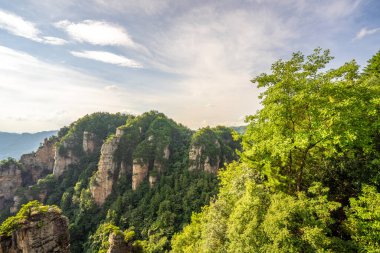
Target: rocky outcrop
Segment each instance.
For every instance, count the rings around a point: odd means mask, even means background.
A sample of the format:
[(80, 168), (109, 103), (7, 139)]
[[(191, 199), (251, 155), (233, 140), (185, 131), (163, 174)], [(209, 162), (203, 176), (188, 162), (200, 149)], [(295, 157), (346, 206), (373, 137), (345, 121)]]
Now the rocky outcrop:
[(3, 164), (0, 169), (0, 209), (5, 208), (4, 204), (7, 202), (6, 208), (10, 208), (10, 212), (13, 213), (17, 211), (21, 202), (21, 197), (15, 195), (17, 190), (22, 186), (26, 186), (34, 184), (40, 179), (53, 171), (56, 138), (45, 139), (42, 145), (34, 152), (22, 155), (19, 162), (10, 160)]
[(62, 175), (65, 170), (69, 167), (69, 165), (75, 164), (80, 160), (73, 154), (72, 150), (68, 150), (66, 155), (60, 155), (58, 151), (55, 152), (55, 161), (53, 169), (53, 173), (55, 177), (58, 177)]
[(189, 153), (189, 160), (190, 164), (189, 169), (190, 171), (202, 169), (200, 168), (201, 162), (202, 146), (198, 147), (194, 145), (192, 146), (191, 147)]
[(153, 175), (149, 175), (149, 184), (151, 188), (154, 187), (157, 181), (157, 176)]
[[(212, 162), (210, 156), (204, 155), (202, 151), (206, 149), (202, 146), (199, 147), (193, 146), (190, 148), (189, 155), (189, 159), (190, 163), (189, 170), (202, 170), (206, 172), (213, 173), (217, 173), (217, 172), (220, 167), (220, 151), (218, 151), (218, 154), (214, 155), (213, 160)], [(215, 141), (214, 144), (217, 149), (220, 149), (220, 145), (218, 141)]]
[(2, 165), (0, 165), (0, 210), (4, 208), (4, 206), (7, 201), (13, 201), (13, 198), (15, 193), (20, 186), (21, 188), (22, 182), (22, 171), (20, 165), (15, 162), (9, 162)]
[(43, 143), (36, 152), (33, 152), (29, 154), (25, 154), (21, 156), (20, 162), (31, 177), (32, 182), (28, 183), (35, 183), (41, 178), (53, 171), (54, 164), (55, 158), (54, 160), (55, 154), (55, 144), (57, 140), (55, 137), (50, 139), (45, 139)]
[[(150, 170), (154, 172), (154, 175), (149, 175), (148, 179), (150, 187), (153, 187), (156, 183), (158, 179), (158, 175), (163, 172), (165, 165), (169, 158), (170, 154), (169, 146), (166, 146), (163, 151), (163, 155), (158, 162), (158, 160), (151, 161), (151, 164), (145, 163), (142, 160), (136, 159), (133, 161), (132, 174), (132, 190), (136, 190), (138, 187), (150, 173)], [(153, 164), (153, 166), (150, 165)], [(152, 137), (151, 140), (153, 139)]]
[(70, 165), (75, 164), (79, 162), (79, 158), (75, 155), (74, 156), (73, 148), (72, 150), (74, 144), (71, 143), (67, 141), (63, 141), (63, 142), (60, 147), (55, 150), (53, 173), (55, 177), (60, 177), (63, 173)]
[(115, 160), (115, 152), (117, 151), (120, 140), (123, 133), (122, 131), (118, 129), (116, 135), (111, 139), (106, 141), (102, 146), (100, 159), (98, 165), (98, 170), (95, 174), (91, 181), (90, 187), (90, 191), (95, 201), (98, 205), (102, 205), (107, 197), (111, 194), (115, 178), (116, 173), (118, 168), (118, 165)]
[(90, 132), (86, 131), (84, 131), (83, 134), (83, 142), (82, 144), (83, 150), (86, 154), (90, 154), (96, 151), (97, 147), (97, 140), (96, 135)]
[(208, 157), (206, 157), (206, 159), (203, 165), (203, 169), (205, 172), (212, 173), (216, 174), (218, 170), (220, 167), (220, 160), (219, 156), (216, 156), (216, 160), (214, 164), (212, 165), (210, 161), (210, 158)]
[(132, 189), (134, 190), (138, 189), (137, 188), (143, 181), (147, 176), (148, 174), (149, 168), (148, 164), (144, 163), (143, 162), (138, 160), (134, 160), (133, 162), (132, 175)]
[(119, 233), (111, 233), (109, 237), (109, 247), (107, 253), (126, 253), (133, 252), (132, 249), (131, 245), (127, 245), (129, 244), (124, 240), (124, 235)]
[(193, 135), (189, 151), (189, 171), (198, 170), (216, 174), (220, 168), (226, 163), (228, 163), (238, 158), (236, 154), (235, 150), (239, 150), (241, 147), (239, 142), (234, 140), (233, 135), (233, 130), (229, 128), (218, 126), (220, 127), (211, 128), (207, 127), (200, 130)]
[(57, 252), (55, 253), (69, 253), (69, 243), (68, 220), (67, 218), (54, 210), (50, 209), (45, 213), (41, 213), (33, 214), (27, 219), (13, 232), (12, 236), (0, 236), (0, 253), (19, 253), (23, 252), (28, 253)]
[(21, 199), (22, 201), (21, 197), (16, 195), (16, 196), (13, 197), (13, 206), (10, 207), (10, 213), (16, 213), (19, 209), (19, 208), (21, 205)]

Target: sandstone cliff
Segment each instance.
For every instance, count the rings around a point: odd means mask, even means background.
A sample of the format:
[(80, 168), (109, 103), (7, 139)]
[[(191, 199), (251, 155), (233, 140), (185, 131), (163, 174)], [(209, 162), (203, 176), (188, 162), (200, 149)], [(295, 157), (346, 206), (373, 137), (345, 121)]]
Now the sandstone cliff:
[(83, 134), (83, 142), (82, 144), (83, 150), (86, 154), (90, 154), (95, 152), (98, 149), (98, 145), (96, 135), (90, 132), (86, 131), (84, 131)]
[(193, 135), (189, 151), (189, 170), (202, 170), (206, 172), (213, 173), (215, 174), (224, 164), (236, 159), (238, 158), (234, 150), (240, 149), (240, 142), (233, 140), (233, 130), (229, 128), (219, 126), (215, 128), (209, 128), (209, 127), (201, 129)]
[(216, 150), (216, 153), (212, 155), (204, 154), (205, 147), (201, 145), (201, 146), (192, 145), (189, 152), (189, 161), (190, 163), (189, 170), (202, 170), (206, 172), (213, 173), (217, 173), (218, 169), (224, 165), (220, 163), (221, 161), (221, 149), (220, 151), (221, 146), (218, 140), (214, 140), (214, 144), (213, 144)]
[(35, 184), (37, 181), (53, 171), (54, 162), (55, 144), (58, 138), (52, 137), (44, 140), (43, 144), (34, 152), (22, 155), (20, 161), (8, 160), (1, 165), (0, 174), (0, 208), (10, 208), (10, 212), (13, 213), (17, 211), (21, 202), (21, 197), (15, 195), (17, 190), (23, 187)]
[(38, 179), (42, 178), (44, 176), (53, 171), (54, 164), (55, 158), (54, 160), (55, 152), (55, 144), (58, 138), (51, 138), (49, 139), (45, 139), (43, 143), (36, 152), (33, 152), (29, 154), (25, 154), (21, 156), (20, 162), (24, 167), (26, 171), (30, 174), (31, 178), (31, 183), (36, 183)]
[(66, 169), (72, 164), (76, 164), (79, 160), (79, 158), (75, 156), (72, 150), (67, 150), (66, 154), (61, 154), (58, 149), (55, 152), (55, 157), (54, 155), (55, 160), (53, 169), (53, 173), (55, 177), (57, 177), (61, 176)]
[(128, 253), (133, 252), (132, 246), (127, 243), (124, 239), (124, 235), (119, 233), (111, 233), (109, 236), (109, 245), (110, 245), (107, 251), (107, 253)]
[(52, 208), (49, 208), (48, 212), (40, 213), (34, 213), (32, 212), (28, 218), (22, 221), (18, 228), (13, 232), (11, 236), (4, 235), (0, 236), (0, 253), (19, 253), (23, 252), (28, 253), (57, 252), (55, 253), (69, 253), (69, 242), (68, 223), (68, 219)]
[(172, 134), (178, 131), (175, 124), (162, 115), (153, 113), (144, 115), (139, 118), (134, 119), (128, 124), (117, 129), (116, 134), (105, 142), (101, 149), (101, 154), (97, 170), (92, 179), (90, 185), (90, 191), (95, 201), (98, 205), (102, 205), (107, 197), (112, 193), (112, 189), (118, 179), (125, 178), (127, 183), (131, 182), (131, 189), (136, 190), (145, 180), (149, 182), (150, 186), (154, 186), (167, 165), (170, 157), (170, 153), (169, 145), (172, 140)]
[(142, 161), (136, 160), (135, 159), (133, 163), (132, 188), (134, 190), (136, 190), (138, 186), (142, 183), (145, 178), (147, 177), (149, 169), (148, 164), (147, 164)]
[(13, 200), (14, 195), (18, 188), (20, 188), (22, 184), (22, 172), (21, 165), (15, 161), (14, 160), (10, 160), (2, 164), (0, 164), (0, 209), (1, 211), (4, 207), (6, 202), (14, 201)]
[[(90, 191), (95, 201), (98, 205), (102, 205), (107, 197), (111, 194), (113, 185), (117, 175), (115, 175), (118, 171), (118, 165), (115, 160), (115, 152), (117, 151), (121, 136), (123, 135), (123, 131), (118, 129), (115, 136), (108, 140), (102, 145), (100, 159), (98, 165), (98, 169), (92, 179), (90, 186)], [(127, 165), (123, 165), (123, 167)]]

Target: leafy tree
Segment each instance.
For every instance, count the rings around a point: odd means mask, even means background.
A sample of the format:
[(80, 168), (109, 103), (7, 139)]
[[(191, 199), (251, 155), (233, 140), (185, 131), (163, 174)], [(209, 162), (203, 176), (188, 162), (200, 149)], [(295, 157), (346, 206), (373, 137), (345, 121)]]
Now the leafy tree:
[(364, 185), (362, 191), (362, 192), (358, 198), (350, 198), (350, 207), (346, 209), (347, 216), (348, 218), (346, 224), (347, 228), (349, 229), (352, 236), (353, 240), (357, 245), (361, 252), (380, 252), (380, 194), (374, 186)]
[(26, 204), (24, 204), (16, 215), (8, 218), (1, 224), (0, 229), (0, 236), (11, 236), (13, 232), (14, 231), (24, 222), (29, 218), (34, 215), (42, 213), (45, 213), (49, 211), (59, 213), (61, 213), (61, 210), (56, 206), (50, 206), (44, 205), (38, 201), (34, 200), (36, 201), (31, 201)]
[(380, 164), (379, 132), (380, 86), (377, 69), (379, 54), (370, 60), (364, 74), (360, 74), (356, 63), (352, 61), (336, 69), (325, 69), (331, 58), (328, 51), (317, 49), (312, 55), (305, 57), (300, 53), (295, 53), (290, 60), (273, 63), (271, 74), (262, 74), (252, 80), (260, 87), (267, 89), (261, 94), (263, 108), (254, 115), (246, 117), (249, 124), (243, 138), (243, 148), (240, 161), (230, 164), (227, 169), (219, 174), (220, 184), (219, 193), (202, 212), (192, 215), (192, 222), (179, 233), (175, 234), (172, 240), (172, 252), (364, 252), (377, 250), (379, 241), (378, 235), (378, 192), (373, 188), (364, 187), (362, 195), (357, 199), (350, 199), (351, 207), (347, 207), (349, 198), (355, 196), (360, 191), (361, 185), (370, 183), (379, 186)]
[[(336, 69), (326, 70), (326, 66), (332, 58), (327, 50), (316, 49), (312, 55), (305, 57), (300, 53), (295, 53), (289, 61), (277, 61), (272, 66), (272, 74), (262, 74), (251, 81), (257, 83), (259, 88), (267, 88), (261, 95), (263, 107), (256, 115), (247, 117), (249, 125), (243, 139), (244, 152), (243, 159), (266, 176), (270, 185), (285, 190), (290, 193), (307, 188), (311, 182), (320, 180), (329, 175), (331, 169), (338, 166), (330, 166), (333, 159), (336, 164), (341, 157), (345, 161), (356, 156), (351, 152), (354, 148), (362, 150), (364, 159), (376, 150), (372, 132), (378, 126), (379, 118), (373, 114), (380, 92), (359, 79), (358, 66), (354, 60)], [(373, 175), (373, 171), (368, 168), (367, 175)]]

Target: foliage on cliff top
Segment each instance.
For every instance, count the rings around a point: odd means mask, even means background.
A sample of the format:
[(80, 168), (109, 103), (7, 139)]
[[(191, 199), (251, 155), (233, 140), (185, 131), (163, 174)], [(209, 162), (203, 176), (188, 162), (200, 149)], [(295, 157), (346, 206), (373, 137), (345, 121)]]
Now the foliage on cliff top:
[(1, 224), (0, 229), (0, 235), (7, 236), (11, 236), (13, 232), (29, 218), (34, 215), (50, 212), (61, 214), (61, 210), (56, 206), (52, 206), (44, 205), (38, 201), (31, 201), (26, 204), (24, 204), (16, 215), (8, 218)]
[(217, 160), (218, 156), (222, 164), (227, 161), (231, 161), (237, 159), (236, 151), (241, 149), (240, 142), (235, 140), (237, 137), (238, 133), (231, 128), (226, 127), (222, 126), (218, 126), (213, 128), (207, 127), (201, 129), (196, 132), (192, 137), (190, 146), (194, 147), (203, 149), (202, 150), (200, 159), (200, 163), (204, 163), (207, 156), (210, 160), (211, 165), (216, 165)]
[(18, 168), (22, 169), (22, 165), (16, 160), (13, 158), (9, 157), (9, 158), (2, 160), (0, 160), (0, 171), (6, 170), (10, 168), (12, 166), (16, 168)]
[(170, 146), (171, 150), (175, 150), (182, 149), (182, 147), (191, 134), (192, 131), (182, 125), (175, 122), (167, 117), (163, 114), (156, 111), (150, 111), (134, 118), (129, 119), (125, 125), (118, 128), (123, 131), (123, 135), (118, 152), (120, 160), (123, 155), (123, 159), (128, 161), (135, 159), (142, 162), (149, 162), (150, 160), (163, 161), (164, 153), (165, 148)]
[(61, 138), (57, 145), (61, 154), (65, 154), (66, 150), (63, 146), (63, 143), (66, 142), (71, 146), (71, 150), (73, 150), (76, 155), (81, 155), (83, 138), (83, 132), (86, 131), (91, 133), (96, 136), (97, 140), (101, 141), (105, 139), (108, 135), (114, 133), (117, 127), (125, 124), (128, 119), (133, 118), (133, 116), (119, 113), (112, 114), (110, 113), (99, 112), (87, 115), (74, 122), (68, 127), (61, 128), (58, 133), (58, 137)]
[(135, 232), (132, 230), (127, 230), (123, 231), (117, 226), (111, 223), (107, 222), (108, 223), (103, 223), (99, 226), (94, 234), (90, 236), (89, 241), (89, 245), (85, 247), (88, 248), (87, 252), (107, 253), (111, 245), (110, 244), (109, 239), (112, 233), (123, 238), (126, 245), (127, 245), (129, 252), (133, 253), (142, 252), (141, 246), (140, 246), (138, 241), (135, 241)]

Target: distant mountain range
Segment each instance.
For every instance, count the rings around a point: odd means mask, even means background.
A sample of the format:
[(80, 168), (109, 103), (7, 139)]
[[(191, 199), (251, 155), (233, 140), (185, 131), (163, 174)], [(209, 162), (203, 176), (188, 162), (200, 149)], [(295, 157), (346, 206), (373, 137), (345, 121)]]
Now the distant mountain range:
[(23, 133), (21, 134), (4, 132), (0, 132), (0, 160), (10, 157), (17, 159), (19, 159), (22, 154), (29, 153), (36, 150), (43, 141), (44, 139), (56, 134), (58, 131), (42, 131), (44, 132), (30, 133)]
[(231, 126), (232, 130), (233, 129), (240, 134), (244, 134), (246, 132), (247, 126)]

